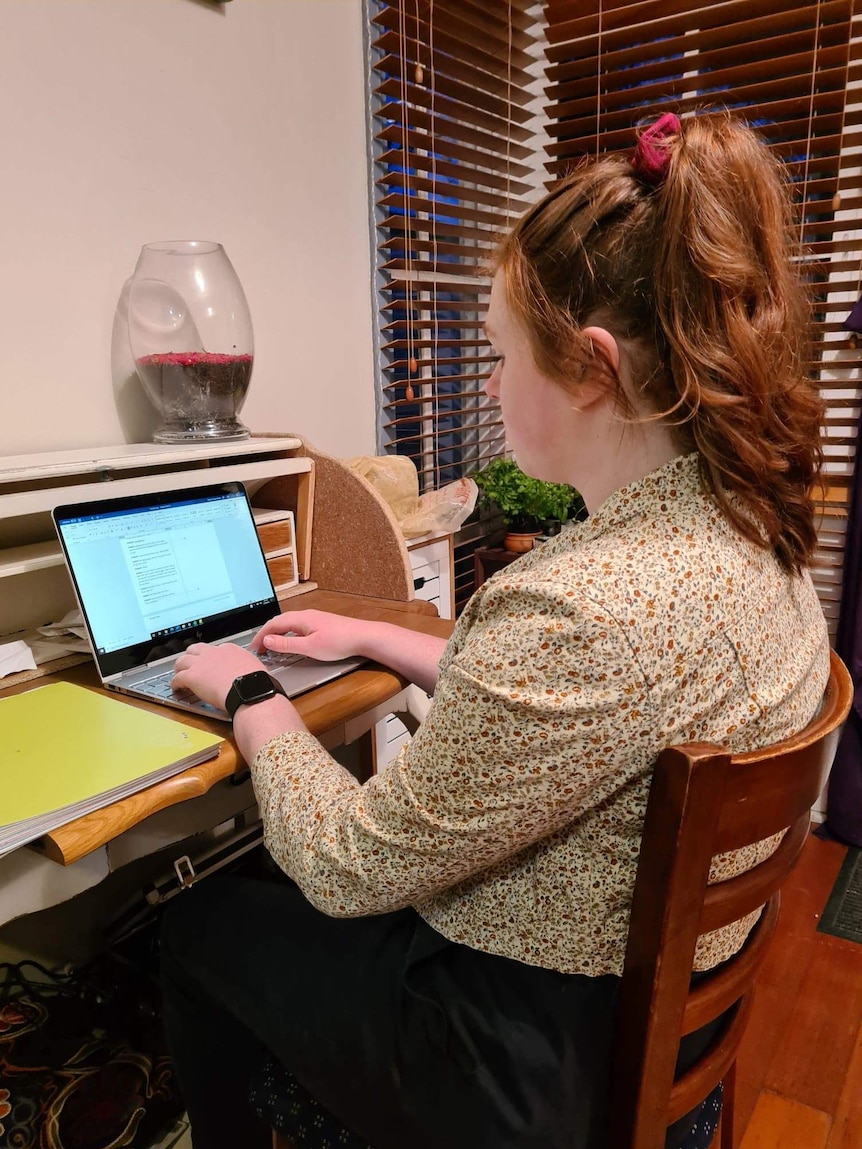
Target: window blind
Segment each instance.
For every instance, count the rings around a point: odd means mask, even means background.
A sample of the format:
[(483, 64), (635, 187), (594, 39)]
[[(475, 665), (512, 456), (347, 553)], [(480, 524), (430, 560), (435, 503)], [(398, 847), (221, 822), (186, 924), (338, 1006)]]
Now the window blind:
[(852, 345), (842, 324), (862, 289), (862, 191), (858, 151), (862, 142), (862, 97), (852, 89), (862, 76), (857, 17), (860, 0), (733, 0), (708, 4), (691, 0), (643, 0), (637, 3), (603, 0), (546, 0), (548, 145), (546, 169), (556, 179), (582, 154), (632, 148), (636, 123), (661, 113), (669, 102), (681, 116), (717, 106), (734, 108), (757, 126), (787, 166), (793, 184), (799, 239), (799, 255), (814, 306), (812, 376), (819, 381), (829, 405), (824, 434), (827, 485), (813, 575), (833, 633), (837, 619), (849, 487), (855, 452), (855, 424), (859, 414), (861, 350)]
[[(538, 56), (531, 5), (522, 0), (371, 0), (372, 123), (379, 319), (379, 450), (408, 455), (416, 464), (422, 492), (466, 475), (506, 449), (499, 409), (482, 392), (495, 363), (482, 329), (488, 301), (487, 263), (497, 236), (525, 207), (530, 193), (535, 194), (536, 139), (530, 106)], [(456, 551), (456, 599), (459, 606), (471, 593), (472, 547), (482, 540), (483, 527), (472, 526)]]

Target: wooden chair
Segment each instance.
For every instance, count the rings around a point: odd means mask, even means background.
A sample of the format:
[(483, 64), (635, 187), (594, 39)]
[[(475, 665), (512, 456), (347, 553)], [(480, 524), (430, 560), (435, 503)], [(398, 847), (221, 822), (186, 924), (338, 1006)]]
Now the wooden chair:
[[(734, 1149), (733, 1092), (736, 1053), (750, 1012), (754, 981), (777, 923), (780, 887), (795, 866), (809, 831), (811, 808), (822, 789), (853, 694), (851, 677), (837, 656), (832, 654), (829, 680), (820, 713), (799, 735), (759, 751), (733, 756), (717, 745), (689, 744), (667, 748), (659, 757), (651, 785), (636, 881), (618, 1013), (608, 1149), (663, 1149), (667, 1127), (708, 1099), (719, 1082), (724, 1082), (720, 1149)], [(742, 951), (692, 987), (691, 970), (698, 936), (743, 917), (762, 906), (766, 906)], [(756, 867), (729, 881), (707, 885), (712, 857), (759, 841), (786, 830), (777, 851)], [(722, 1017), (721, 1029), (703, 1054), (676, 1080), (675, 1073), (680, 1038)], [(274, 1131), (273, 1149), (291, 1149), (292, 1143)]]
[[(853, 684), (845, 667), (833, 652), (828, 683), (820, 713), (799, 735), (761, 750), (734, 756), (716, 745), (688, 744), (667, 748), (660, 756), (652, 779), (632, 908), (618, 1016), (612, 1088), (610, 1149), (663, 1149), (667, 1127), (702, 1103), (720, 1081), (725, 1082), (720, 1149), (734, 1149), (734, 1079), (737, 1052), (751, 1008), (754, 981), (777, 923), (780, 888), (795, 866), (809, 831), (811, 807), (822, 790), (834, 754), (838, 733), (852, 703)], [(711, 975), (690, 985), (697, 937), (742, 918), (761, 906), (765, 908), (742, 950)], [(708, 886), (712, 858), (787, 830), (772, 856), (738, 877)], [(719, 1031), (703, 1054), (680, 1077), (675, 1075), (680, 1038), (723, 1016)]]

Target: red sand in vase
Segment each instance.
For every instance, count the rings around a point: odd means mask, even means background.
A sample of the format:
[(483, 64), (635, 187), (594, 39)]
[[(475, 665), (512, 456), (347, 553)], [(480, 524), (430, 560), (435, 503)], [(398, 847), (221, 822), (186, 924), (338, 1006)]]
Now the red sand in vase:
[(146, 355), (136, 360), (138, 374), (151, 400), (164, 417), (165, 425), (160, 431), (160, 437), (173, 431), (183, 438), (205, 434), (217, 423), (227, 429), (232, 423), (243, 436), (249, 433), (236, 418), (249, 386), (253, 362), (253, 355), (204, 352), (169, 352)]
[(254, 357), (253, 331), (248, 304), (238, 277), (222, 246), (214, 241), (172, 240), (143, 244), (129, 287), (128, 300), (129, 341), (138, 377), (147, 396), (164, 421), (153, 434), (155, 442), (174, 443), (211, 440), (237, 440), (249, 437), (250, 431), (237, 420), (250, 384)]

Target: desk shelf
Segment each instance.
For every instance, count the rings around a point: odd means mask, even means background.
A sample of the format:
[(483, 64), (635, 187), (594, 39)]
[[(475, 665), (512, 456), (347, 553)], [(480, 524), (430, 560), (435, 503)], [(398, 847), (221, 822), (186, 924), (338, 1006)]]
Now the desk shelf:
[[(230, 466), (221, 465), (215, 458), (202, 468), (201, 461), (207, 462), (209, 457), (198, 454), (197, 458), (185, 456), (181, 461), (199, 464), (183, 470), (166, 469), (172, 461), (161, 455), (155, 456), (156, 461), (143, 474), (115, 477), (111, 468), (90, 468), (88, 472), (89, 481), (46, 485), (41, 483), (63, 477), (53, 470), (35, 473), (30, 480), (7, 480), (7, 473), (0, 468), (0, 518), (6, 519), (52, 511), (54, 506), (97, 498), (109, 498), (132, 494), (144, 494), (169, 489), (185, 489), (229, 478), (249, 483), (289, 474), (305, 473), (311, 470), (311, 461), (302, 457), (292, 458), (276, 457), (248, 461), (231, 457)], [(28, 489), (13, 490), (9, 487), (24, 486)], [(74, 475), (82, 475), (81, 470), (75, 470)]]
[[(0, 579), (29, 573), (44, 569), (64, 566), (64, 559), (59, 544), (51, 542), (41, 542), (0, 550)], [(269, 549), (261, 539), (268, 566), (271, 560), (289, 558), (292, 574), (287, 580), (281, 575), (277, 578), (274, 569), (270, 569), (276, 591), (286, 590), (298, 583), (298, 573), (292, 511), (282, 513), (289, 540), (287, 545), (278, 549)], [(287, 565), (283, 561), (278, 569), (283, 570)], [(417, 597), (427, 598), (429, 596), (417, 593)]]
[(91, 448), (3, 457), (0, 461), (0, 486), (14, 482), (37, 480), (43, 483), (52, 478), (86, 474), (90, 472), (104, 473), (166, 465), (173, 466), (179, 463), (232, 457), (260, 453), (262, 449), (272, 451), (299, 450), (303, 442), (297, 437), (282, 436), (270, 438), (253, 437), (243, 441), (162, 445), (151, 443), (124, 444), (100, 448)]
[(50, 542), (40, 542), (6, 549), (0, 552), (0, 578), (24, 574), (43, 569), (63, 565), (63, 559), (59, 544)]
[(274, 479), (287, 484), (284, 507), (296, 517), (296, 540), (291, 544), (296, 569), (292, 581), (309, 577), (314, 465), (298, 436), (257, 436), (233, 443), (128, 444), (0, 458), (0, 580), (8, 580), (0, 597), (0, 635), (19, 632), (61, 617), (75, 606), (75, 597), (51, 520), (51, 511), (58, 505), (170, 490), (183, 490), (223, 481), (243, 481), (251, 497)]

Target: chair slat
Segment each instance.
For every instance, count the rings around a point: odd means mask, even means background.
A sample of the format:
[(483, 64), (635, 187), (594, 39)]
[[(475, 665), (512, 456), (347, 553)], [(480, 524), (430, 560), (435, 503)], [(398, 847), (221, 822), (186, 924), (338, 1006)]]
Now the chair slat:
[(698, 982), (690, 991), (686, 1002), (681, 1030), (681, 1034), (689, 1034), (719, 1017), (741, 997), (750, 984), (753, 973), (759, 968), (776, 929), (781, 895), (776, 892), (770, 899), (737, 959), (726, 966), (722, 967), (706, 980)]
[(755, 867), (723, 882), (710, 885), (706, 892), (699, 925), (699, 933), (704, 934), (738, 920), (763, 906), (773, 891), (785, 881), (795, 866), (808, 835), (810, 826), (810, 815), (807, 808), (786, 834), (774, 852)]
[(720, 815), (713, 850), (717, 854), (733, 851), (757, 840), (756, 835), (766, 838), (783, 831), (798, 817), (801, 809), (811, 809), (823, 789), (833, 756), (822, 742), (743, 767), (736, 763), (732, 765), (727, 784), (726, 799)]
[(667, 1111), (667, 1125), (671, 1124), (692, 1110), (705, 1099), (727, 1072), (735, 1059), (737, 1050), (749, 1018), (754, 996), (752, 990), (741, 1000), (729, 1024), (698, 1061), (673, 1084)]

